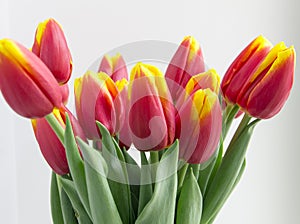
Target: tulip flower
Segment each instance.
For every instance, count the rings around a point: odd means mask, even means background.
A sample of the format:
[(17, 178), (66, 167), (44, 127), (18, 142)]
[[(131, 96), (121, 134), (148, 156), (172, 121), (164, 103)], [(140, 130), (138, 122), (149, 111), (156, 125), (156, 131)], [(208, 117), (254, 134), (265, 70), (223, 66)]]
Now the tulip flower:
[(32, 52), (38, 56), (48, 67), (53, 74), (57, 81), (61, 84), (66, 83), (69, 79), (71, 75), (72, 69), (72, 59), (70, 51), (67, 45), (66, 39), (64, 35), (63, 31), (60, 25), (53, 19), (48, 19), (38, 25), (35, 36), (35, 40), (32, 48)]
[[(96, 122), (97, 121), (101, 122), (109, 131), (113, 135), (119, 131), (123, 121), (124, 115), (121, 98), (120, 97), (120, 91), (117, 86), (109, 76), (105, 72), (95, 73), (89, 70), (84, 76), (75, 80), (75, 99), (76, 111), (79, 122), (83, 128), (88, 138), (93, 139), (100, 139), (100, 134)], [(126, 81), (120, 81), (120, 88), (124, 87)]]
[(190, 96), (184, 103), (176, 116), (176, 136), (179, 140), (180, 152), (180, 157), (189, 163), (194, 164), (200, 164), (206, 162), (214, 153), (217, 147), (219, 141), (222, 128), (222, 113), (217, 94), (209, 89), (199, 89)]
[[(45, 118), (40, 118), (38, 119), (33, 119), (32, 124), (35, 136), (38, 143), (43, 156), (49, 165), (53, 170), (56, 174), (63, 175), (69, 173), (69, 169), (67, 160), (66, 155), (65, 148), (56, 135), (56, 134), (49, 124)], [(67, 113), (69, 117), (75, 136), (79, 136), (81, 139), (86, 140), (85, 136), (78, 122), (72, 114), (67, 108), (63, 107), (63, 108), (53, 110), (53, 113), (63, 128), (65, 128), (65, 124), (66, 120), (65, 113)]]
[(129, 111), (129, 127), (132, 141), (136, 148), (142, 151), (157, 150), (161, 150), (173, 143), (175, 132), (175, 111), (167, 85), (163, 75), (159, 69), (151, 65), (139, 63), (131, 70), (130, 80), (128, 89), (129, 103), (130, 106)]
[(205, 66), (203, 57), (201, 49), (197, 41), (191, 36), (185, 37), (172, 59), (167, 69), (165, 74), (167, 83), (172, 97), (174, 102), (176, 102), (181, 93), (192, 76), (196, 75), (205, 71)]
[(127, 68), (125, 62), (123, 58), (120, 54), (116, 54), (115, 56), (111, 57), (109, 55), (105, 55), (102, 59), (99, 67), (98, 72), (104, 72), (111, 77), (111, 79), (115, 82), (119, 80), (122, 80), (123, 78), (127, 80), (128, 78)]
[(266, 39), (262, 36), (259, 36), (253, 40), (238, 56), (233, 62), (228, 69), (225, 75), (221, 84), (222, 93), (226, 101), (230, 103), (235, 104), (238, 96), (241, 90), (245, 83), (249, 78), (253, 71), (266, 56), (272, 47), (272, 44)]
[(219, 93), (220, 83), (220, 77), (217, 72), (213, 69), (211, 69), (207, 71), (191, 77), (191, 78), (186, 85), (185, 89), (182, 92), (176, 103), (176, 107), (178, 110), (183, 103), (183, 102), (195, 92), (200, 89), (204, 89), (209, 88), (214, 92), (217, 94)]
[(0, 40), (0, 89), (6, 101), (15, 112), (22, 116), (29, 118), (36, 118), (43, 117), (48, 114), (51, 113), (54, 107), (60, 107), (62, 103), (62, 98), (60, 88), (57, 82), (51, 72), (43, 62), (34, 54), (21, 45), (9, 39)]
[(252, 72), (250, 77), (241, 89), (237, 99), (238, 105), (251, 116), (263, 119), (267, 119), (272, 117), (280, 111), (288, 97), (293, 84), (295, 64), (295, 52), (293, 47), (287, 48), (283, 42), (281, 42), (274, 47), (254, 71)]

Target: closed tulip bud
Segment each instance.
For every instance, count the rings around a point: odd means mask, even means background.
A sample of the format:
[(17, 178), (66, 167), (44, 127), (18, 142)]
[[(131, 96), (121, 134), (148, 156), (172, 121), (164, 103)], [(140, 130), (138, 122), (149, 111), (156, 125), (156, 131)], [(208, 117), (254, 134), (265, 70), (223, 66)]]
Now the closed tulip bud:
[(252, 116), (262, 119), (267, 119), (272, 117), (280, 111), (288, 97), (292, 87), (294, 78), (295, 62), (295, 51), (293, 47), (287, 48), (283, 42), (281, 42), (275, 46), (251, 74), (251, 75), (240, 91), (237, 100), (238, 105), (246, 112)]
[(64, 35), (63, 31), (60, 25), (53, 19), (47, 19), (47, 20), (39, 24), (37, 28), (35, 36), (35, 40), (32, 48), (32, 52), (38, 56), (48, 67), (53, 74), (57, 81), (61, 84), (66, 83), (69, 79), (71, 75), (72, 69), (72, 59), (70, 51), (67, 45), (66, 39)]
[(181, 93), (192, 76), (196, 75), (205, 71), (205, 66), (203, 57), (201, 49), (197, 41), (191, 36), (185, 37), (172, 59), (167, 69), (165, 74), (168, 86), (172, 97), (174, 102), (176, 102)]
[(116, 54), (115, 56), (111, 57), (109, 55), (105, 55), (102, 59), (99, 67), (98, 72), (104, 72), (109, 76), (110, 76), (113, 81), (115, 82), (119, 80), (125, 79), (128, 80), (128, 76), (127, 69), (125, 62), (123, 58), (120, 54)]
[(190, 96), (184, 103), (176, 116), (176, 136), (179, 140), (180, 148), (180, 157), (189, 163), (194, 164), (198, 164), (206, 162), (214, 153), (217, 147), (219, 141), (222, 128), (222, 114), (221, 107), (218, 100), (218, 95), (209, 89), (199, 89)]
[(43, 117), (48, 114), (51, 113), (54, 107), (60, 107), (62, 103), (62, 97), (59, 85), (48, 68), (38, 57), (21, 45), (9, 39), (0, 40), (0, 89), (6, 101), (15, 112), (22, 116), (29, 118), (36, 118)]
[(151, 65), (138, 63), (131, 71), (130, 81), (128, 89), (128, 93), (130, 105), (129, 112), (129, 125), (132, 142), (138, 150), (144, 151), (155, 150), (161, 150), (173, 143), (175, 132), (175, 111), (167, 85), (163, 75), (159, 69)]
[(191, 77), (191, 78), (186, 85), (186, 86), (184, 90), (181, 94), (176, 103), (176, 107), (179, 109), (180, 107), (187, 99), (189, 97), (198, 90), (200, 89), (204, 89), (208, 88), (210, 89), (217, 94), (219, 93), (220, 83), (220, 77), (217, 72), (213, 69), (211, 69), (207, 71)]
[[(63, 175), (69, 173), (69, 169), (67, 160), (66, 155), (65, 148), (56, 135), (56, 134), (49, 124), (45, 118), (40, 118), (38, 119), (33, 119), (32, 124), (35, 136), (38, 143), (43, 156), (49, 165), (53, 170), (56, 174)], [(85, 136), (77, 120), (67, 108), (60, 108), (60, 110), (54, 108), (53, 113), (63, 128), (65, 128), (65, 124), (66, 120), (65, 113), (67, 113), (70, 119), (71, 124), (74, 132), (74, 135), (79, 137), (84, 140), (86, 140)]]
[(261, 62), (266, 56), (272, 47), (272, 44), (266, 39), (262, 36), (259, 36), (253, 40), (238, 56), (233, 62), (230, 66), (226, 72), (221, 84), (221, 88), (225, 99), (228, 103), (236, 104), (236, 101), (240, 91), (249, 78), (253, 71)]
[[(75, 99), (76, 111), (79, 122), (83, 128), (88, 138), (93, 139), (100, 139), (100, 134), (96, 122), (97, 121), (101, 122), (109, 131), (113, 135), (117, 133), (120, 129), (123, 121), (124, 115), (121, 97), (119, 93), (120, 91), (117, 86), (109, 76), (105, 72), (96, 73), (88, 71), (84, 76), (75, 80)], [(120, 88), (124, 87), (123, 82), (120, 83)]]

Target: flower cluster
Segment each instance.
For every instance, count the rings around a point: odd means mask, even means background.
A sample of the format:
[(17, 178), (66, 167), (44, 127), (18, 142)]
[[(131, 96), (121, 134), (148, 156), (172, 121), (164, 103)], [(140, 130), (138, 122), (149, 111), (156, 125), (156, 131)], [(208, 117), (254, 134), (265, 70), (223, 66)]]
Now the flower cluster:
[[(49, 19), (39, 24), (35, 34), (34, 43), (31, 50), (10, 39), (0, 39), (0, 86), (1, 92), (7, 102), (16, 113), (31, 120), (35, 136), (44, 157), (55, 173), (61, 176), (67, 176), (71, 173), (76, 186), (78, 178), (67, 155), (68, 138), (64, 131), (70, 124), (76, 137), (75, 148), (79, 156), (78, 161), (86, 160), (86, 145), (92, 141), (96, 149), (101, 152), (107, 141), (107, 132), (120, 150), (119, 158), (128, 157), (126, 150), (133, 146), (142, 153), (150, 151), (152, 156), (157, 155), (157, 159), (152, 159), (149, 163), (160, 162), (168, 150), (179, 142), (177, 160), (191, 166), (194, 173), (190, 174), (186, 171), (187, 165), (180, 169), (178, 177), (180, 195), (177, 208), (179, 214), (176, 219), (179, 224), (186, 211), (180, 206), (186, 202), (182, 195), (187, 193), (196, 181), (195, 194), (205, 196), (202, 219), (193, 213), (186, 216), (202, 223), (211, 222), (218, 211), (218, 204), (227, 198), (227, 193), (231, 191), (242, 165), (244, 154), (237, 158), (229, 155), (242, 144), (249, 141), (253, 123), (249, 123), (251, 118), (266, 119), (273, 117), (281, 110), (288, 97), (293, 84), (295, 65), (295, 52), (293, 47), (288, 47), (282, 42), (274, 46), (262, 36), (255, 38), (237, 57), (228, 68), (222, 81), (215, 69), (206, 69), (202, 51), (196, 40), (190, 36), (185, 37), (174, 54), (166, 70), (165, 74), (155, 66), (139, 62), (131, 70), (129, 75), (124, 58), (119, 54), (113, 56), (105, 55), (99, 65), (97, 72), (88, 71), (81, 77), (76, 79), (74, 85), (76, 116), (66, 107), (69, 95), (68, 81), (72, 72), (72, 58), (61, 26), (53, 19)], [(223, 162), (215, 156), (222, 158), (222, 144), (230, 125), (238, 111), (246, 114), (243, 120), (226, 153)], [(84, 190), (75, 188), (90, 221), (103, 220), (93, 213)], [(140, 223), (148, 216), (146, 202), (140, 198), (138, 211), (133, 212), (137, 216), (141, 214)], [(127, 224), (126, 215), (122, 216), (117, 199), (114, 198), (123, 222)], [(233, 158), (238, 162), (235, 170), (229, 165)], [(199, 164), (207, 166), (212, 170), (199, 171)], [(224, 186), (224, 191), (217, 191), (215, 186)], [(159, 176), (160, 166), (154, 176)], [(109, 181), (111, 190), (114, 193), (113, 185)], [(148, 159), (143, 158), (144, 166)], [(211, 175), (213, 167), (216, 172)], [(224, 173), (228, 180), (223, 179)], [(79, 213), (80, 218), (85, 216)]]

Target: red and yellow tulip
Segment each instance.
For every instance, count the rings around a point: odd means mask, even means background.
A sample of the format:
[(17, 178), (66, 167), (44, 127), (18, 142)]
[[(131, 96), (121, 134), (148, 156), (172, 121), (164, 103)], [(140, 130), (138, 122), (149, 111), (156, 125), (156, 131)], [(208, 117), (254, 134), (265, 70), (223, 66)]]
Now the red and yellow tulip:
[[(43, 156), (49, 165), (53, 170), (56, 174), (63, 175), (69, 173), (69, 169), (64, 146), (58, 138), (56, 134), (49, 124), (46, 118), (35, 119), (31, 120), (35, 136), (38, 143)], [(63, 107), (63, 108), (53, 110), (53, 113), (63, 128), (65, 128), (65, 124), (66, 120), (65, 113), (67, 113), (69, 117), (75, 136), (79, 136), (81, 139), (86, 140), (85, 136), (77, 120), (67, 108)]]
[(15, 112), (22, 116), (29, 118), (36, 118), (43, 117), (48, 114), (51, 113), (54, 107), (60, 107), (62, 103), (62, 97), (59, 85), (49, 69), (47, 67), (37, 56), (21, 45), (9, 39), (2, 39), (0, 42), (0, 89), (6, 101)]
[(130, 105), (128, 119), (131, 137), (132, 141), (136, 148), (142, 151), (161, 150), (173, 143), (175, 132), (175, 111), (167, 85), (163, 75), (160, 70), (154, 66), (142, 63), (138, 63), (131, 71), (129, 87), (128, 86), (129, 106)]
[(69, 49), (62, 29), (60, 25), (53, 19), (48, 19), (38, 25), (35, 36), (35, 40), (32, 48), (32, 52), (36, 54), (48, 67), (53, 74), (57, 81), (61, 84), (66, 83), (69, 79), (71, 75), (72, 69), (72, 59), (71, 54)]
[(222, 113), (217, 94), (208, 88), (206, 89), (200, 89), (195, 92), (188, 98), (186, 100), (181, 107), (176, 116), (176, 136), (179, 140), (180, 152), (180, 157), (189, 163), (194, 164), (199, 164), (208, 160), (213, 154), (217, 148), (222, 128)]
[(75, 80), (75, 99), (76, 111), (79, 122), (83, 128), (88, 138), (93, 139), (99, 139), (100, 137), (96, 122), (97, 121), (101, 122), (109, 131), (113, 135), (117, 133), (121, 128), (124, 117), (124, 110), (122, 105), (122, 101), (120, 95), (120, 91), (126, 84), (127, 80), (122, 80), (116, 83), (104, 72), (96, 73), (88, 71), (84, 76)]
[(172, 97), (174, 102), (176, 102), (181, 93), (192, 76), (196, 75), (205, 71), (205, 66), (203, 57), (201, 49), (197, 41), (191, 36), (186, 36), (177, 50), (175, 54), (171, 60), (165, 74), (166, 80)]
[(110, 57), (109, 55), (105, 55), (102, 59), (99, 67), (98, 72), (104, 72), (111, 77), (111, 79), (115, 82), (119, 80), (126, 79), (127, 81), (128, 77), (127, 68), (125, 62), (123, 58), (120, 54), (116, 54), (115, 56)]

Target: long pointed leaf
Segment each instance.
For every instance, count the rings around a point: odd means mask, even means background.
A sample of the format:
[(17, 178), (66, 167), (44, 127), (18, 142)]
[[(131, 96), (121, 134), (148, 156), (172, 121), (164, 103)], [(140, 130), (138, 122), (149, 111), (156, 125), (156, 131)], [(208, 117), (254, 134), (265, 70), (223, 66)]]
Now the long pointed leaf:
[(95, 224), (107, 223), (122, 224), (121, 218), (120, 217), (107, 180), (106, 177), (107, 170), (107, 166), (103, 158), (100, 153), (80, 139), (78, 137), (77, 139), (83, 154), (84, 159), (85, 171), (87, 186), (92, 218)]
[(111, 136), (107, 129), (101, 123), (97, 122), (100, 131), (102, 136), (102, 154), (107, 163), (108, 167), (108, 182), (115, 202), (119, 212), (121, 218), (124, 223), (130, 223), (133, 218), (132, 215), (132, 211), (130, 189), (128, 178), (127, 169), (125, 161), (123, 154), (118, 145), (115, 141)]
[(163, 155), (157, 168), (156, 179), (155, 187), (153, 195), (150, 201), (145, 207), (137, 219), (135, 224), (150, 224), (154, 223), (163, 224), (174, 224), (175, 207), (177, 187), (177, 173), (178, 151), (178, 141), (176, 141)]
[(196, 179), (193, 172), (193, 169), (191, 168), (185, 179), (181, 189), (181, 191), (178, 202), (176, 213), (176, 224), (182, 224), (193, 223), (197, 224), (200, 223), (202, 210), (202, 195)]
[(64, 224), (63, 216), (62, 211), (60, 197), (57, 180), (57, 177), (55, 173), (53, 172), (52, 171), (51, 184), (50, 195), (51, 211), (53, 224)]
[(216, 174), (210, 186), (204, 199), (204, 207), (201, 223), (207, 223), (216, 213), (224, 203), (231, 191), (232, 187), (233, 187), (243, 163), (247, 148), (254, 128), (257, 122), (253, 122), (246, 126), (237, 139), (230, 145), (222, 161), (221, 165)]
[(94, 223), (90, 220), (90, 218), (81, 202), (81, 201), (78, 195), (73, 182), (71, 180), (64, 178), (60, 176), (59, 178), (60, 184), (61, 182), (62, 187), (66, 193), (69, 198), (74, 209), (76, 210), (77, 218), (80, 224), (90, 224)]
[(71, 203), (70, 200), (67, 195), (63, 188), (61, 190), (61, 204), (63, 216), (64, 222), (66, 224), (78, 224), (77, 217), (76, 219), (75, 211), (74, 211)]
[(87, 189), (85, 176), (84, 163), (82, 159), (78, 150), (78, 147), (73, 133), (71, 124), (68, 116), (66, 113), (66, 125), (64, 141), (65, 146), (66, 150), (66, 154), (70, 171), (73, 180), (80, 199), (88, 214), (91, 216), (88, 198), (88, 194)]

